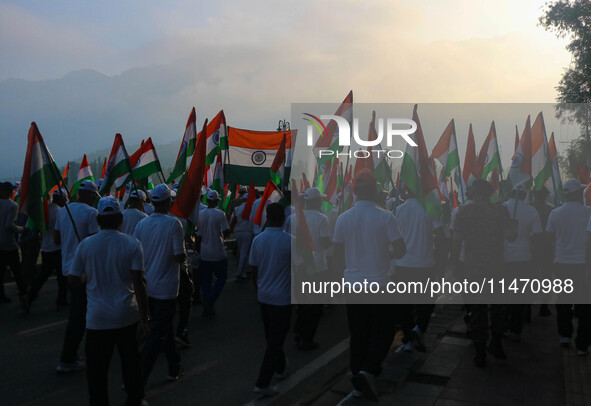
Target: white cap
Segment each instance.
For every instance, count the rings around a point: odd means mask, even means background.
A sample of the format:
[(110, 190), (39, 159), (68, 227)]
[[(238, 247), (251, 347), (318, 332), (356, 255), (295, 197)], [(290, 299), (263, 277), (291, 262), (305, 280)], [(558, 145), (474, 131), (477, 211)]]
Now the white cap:
[(246, 193), (247, 191), (247, 190), (246, 186), (240, 186), (239, 189), (239, 193)]
[(209, 190), (207, 193), (207, 200), (218, 200), (221, 198), (216, 190)]
[(162, 202), (166, 200), (171, 197), (171, 191), (169, 187), (165, 184), (158, 184), (153, 190), (152, 188), (151, 195), (152, 201), (156, 203)]
[(574, 179), (570, 179), (563, 184), (563, 192), (566, 194), (574, 193), (575, 192), (585, 189), (586, 185), (581, 184), (578, 180)]
[(90, 180), (86, 180), (82, 182), (79, 187), (79, 191), (82, 190), (93, 192), (97, 194), (98, 194), (98, 190), (97, 185), (92, 181)]
[(201, 191), (201, 195), (206, 195), (208, 193), (209, 189), (207, 187), (203, 186), (202, 185)]
[(316, 187), (312, 187), (307, 189), (304, 193), (304, 199), (309, 200), (319, 199), (327, 197), (325, 194), (321, 194), (318, 188)]
[(111, 196), (107, 196), (100, 199), (98, 203), (98, 215), (113, 215), (121, 213), (121, 207), (119, 201), (115, 198)]
[(520, 183), (512, 188), (513, 191), (517, 191), (524, 192), (528, 190), (528, 189), (524, 183)]
[(63, 188), (58, 188), (60, 189), (57, 189), (53, 192), (52, 197), (56, 195), (60, 195), (67, 199), (68, 195), (68, 191), (67, 190)]
[(174, 190), (171, 190), (171, 199), (174, 201), (177, 196), (177, 192), (176, 189), (172, 189)]
[(142, 202), (146, 202), (146, 193), (141, 190), (133, 190), (130, 194), (130, 198), (136, 198), (141, 200)]

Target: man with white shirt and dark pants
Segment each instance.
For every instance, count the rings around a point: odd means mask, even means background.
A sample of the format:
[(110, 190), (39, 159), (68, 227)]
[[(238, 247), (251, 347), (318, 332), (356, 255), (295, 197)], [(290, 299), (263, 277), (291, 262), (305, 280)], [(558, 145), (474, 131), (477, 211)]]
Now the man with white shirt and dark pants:
[(73, 287), (82, 288), (81, 276), (85, 276), (88, 305), (86, 316), (87, 337), (86, 342), (87, 376), (88, 388), (91, 406), (108, 405), (108, 369), (113, 352), (116, 346), (120, 356), (123, 380), (127, 396), (126, 406), (148, 405), (143, 401), (144, 395), (140, 358), (136, 340), (146, 335), (148, 328), (148, 318), (146, 284), (143, 268), (143, 253), (141, 245), (137, 239), (117, 231), (123, 222), (119, 202), (113, 197), (108, 196), (101, 199), (98, 204), (98, 214), (97, 221), (102, 230), (97, 234), (89, 237), (79, 244), (68, 277)]
[(166, 184), (161, 184), (152, 189), (152, 199), (155, 209), (154, 213), (138, 223), (134, 231), (134, 237), (140, 241), (144, 250), (145, 270), (147, 282), (148, 305), (151, 319), (151, 330), (142, 350), (142, 366), (144, 383), (146, 382), (160, 352), (164, 352), (168, 363), (168, 380), (177, 380), (184, 372), (180, 364), (180, 358), (175, 345), (173, 326), (179, 289), (179, 276), (180, 266), (186, 259), (183, 230), (180, 221), (172, 216), (168, 215), (171, 205), (171, 191)]
[[(414, 194), (409, 191), (405, 202), (396, 208), (396, 216), (401, 234), (405, 242), (407, 251), (405, 256), (400, 259), (396, 260), (395, 278), (405, 280), (426, 280), (431, 276), (435, 276), (434, 244), (440, 244), (443, 239), (443, 232), (441, 222), (432, 218), (420, 203)], [(405, 350), (409, 351), (415, 348), (422, 353), (426, 350), (422, 338), (429, 324), (434, 304), (406, 304), (398, 305), (403, 322)]]
[[(402, 258), (406, 252), (405, 244), (399, 231), (397, 219), (392, 213), (378, 207), (376, 201), (378, 197), (376, 175), (372, 172), (364, 168), (353, 179), (353, 191), (357, 199), (353, 207), (339, 216), (336, 223), (333, 241), (338, 269), (345, 269), (343, 277), (346, 282), (353, 283), (358, 282), (377, 283), (384, 288), (389, 283), (390, 251), (394, 258)], [(355, 391), (352, 395), (361, 395), (372, 400), (377, 400), (376, 378), (381, 372), (381, 365), (391, 347), (395, 332), (394, 306), (389, 304), (347, 304), (347, 311), (350, 334), (350, 368), (353, 375), (352, 381)]]
[(128, 201), (128, 208), (122, 211), (123, 221), (121, 228), (121, 232), (129, 235), (133, 235), (135, 227), (140, 221), (147, 217), (147, 215), (144, 211), (144, 205), (146, 201), (146, 193), (140, 190), (133, 190), (130, 194)]
[[(97, 220), (97, 210), (93, 207), (98, 195), (98, 189), (94, 182), (88, 180), (80, 183), (77, 202), (72, 202), (59, 210), (55, 226), (54, 243), (61, 246), (62, 264), (62, 272), (65, 278), (69, 274), (74, 258), (75, 251), (82, 240), (91, 235), (96, 234), (99, 230)], [(60, 359), (57, 369), (57, 373), (67, 373), (83, 369), (86, 365), (78, 358), (78, 349), (85, 332), (87, 297), (85, 287), (70, 286), (71, 296), (69, 317)]]
[[(196, 243), (197, 249), (200, 253), (200, 269), (202, 280), (203, 304), (203, 316), (212, 319), (215, 315), (215, 310), (214, 305), (225, 285), (227, 278), (227, 255), (224, 244), (224, 238), (229, 234), (229, 227), (225, 213), (217, 208), (220, 200), (218, 192), (214, 190), (210, 190), (207, 194), (207, 209), (200, 211), (197, 226), (197, 239)], [(211, 282), (215, 275), (215, 282)]]
[(247, 275), (247, 266), (252, 238), (252, 231), (250, 223), (248, 219), (243, 219), (242, 217), (246, 204), (245, 198), (246, 200), (248, 197), (248, 193), (245, 193), (242, 199), (242, 203), (235, 208), (232, 213), (230, 223), (230, 228), (233, 232), (235, 236), (239, 252), (239, 259), (236, 272), (236, 279), (241, 280), (248, 279)]
[[(331, 240), (332, 236), (327, 216), (321, 213), (321, 209), (322, 199), (327, 196), (321, 193), (317, 187), (311, 187), (304, 192), (303, 199), (305, 206), (304, 215), (314, 246), (317, 249), (313, 252), (315, 273), (310, 279), (320, 282), (329, 280), (327, 263), (325, 254), (325, 250), (331, 246)], [(297, 307), (297, 316), (294, 328), (294, 334), (297, 347), (304, 351), (317, 349), (319, 345), (314, 339), (323, 311), (324, 304), (299, 304)], [(297, 224), (296, 215), (292, 215), (291, 219), (292, 235), (296, 235)]]
[[(510, 193), (509, 198), (505, 204), (511, 217), (517, 221), (517, 238), (512, 242), (504, 240), (504, 263), (505, 271), (510, 273), (511, 277), (518, 278), (531, 274), (531, 270), (532, 248), (534, 244), (539, 244), (543, 235), (542, 230), (541, 221), (536, 209), (526, 204), (525, 199), (527, 195), (527, 188), (522, 184), (515, 187)], [(507, 307), (508, 325), (510, 333), (510, 339), (513, 341), (519, 341), (523, 326), (525, 306), (524, 304), (509, 304)]]
[[(588, 226), (591, 215), (591, 208), (583, 205), (583, 191), (585, 187), (578, 180), (572, 179), (563, 184), (563, 190), (566, 200), (562, 206), (552, 210), (549, 216), (546, 228), (555, 244), (554, 273), (557, 278), (561, 278), (561, 271), (574, 271), (582, 273), (586, 272), (586, 246)], [(577, 304), (574, 309), (578, 319), (578, 329), (575, 343), (578, 355), (586, 355), (588, 347), (591, 342), (591, 304)], [(556, 304), (558, 331), (561, 337), (559, 342), (565, 346), (569, 346), (572, 338), (573, 329), (572, 318), (572, 304)]]
[(254, 391), (256, 393), (271, 396), (279, 393), (275, 387), (269, 386), (274, 375), (281, 379), (286, 376), (287, 361), (283, 349), (283, 345), (289, 330), (292, 311), (291, 300), (291, 245), (292, 237), (281, 229), (285, 218), (284, 209), (280, 204), (274, 203), (267, 206), (267, 227), (253, 240), (249, 258), (252, 271), (257, 277), (258, 293), (266, 340), (266, 350)]

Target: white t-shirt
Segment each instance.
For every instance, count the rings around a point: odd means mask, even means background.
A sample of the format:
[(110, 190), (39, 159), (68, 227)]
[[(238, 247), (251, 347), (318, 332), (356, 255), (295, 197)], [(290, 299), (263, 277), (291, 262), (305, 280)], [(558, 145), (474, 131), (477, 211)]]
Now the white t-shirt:
[(433, 234), (434, 230), (441, 227), (441, 223), (433, 219), (425, 210), (416, 198), (409, 198), (396, 209), (396, 216), (401, 234), (406, 244), (407, 252), (404, 257), (396, 261), (396, 265), (401, 267), (420, 268), (427, 268), (435, 265), (434, 257)]
[(246, 204), (247, 203), (243, 203), (236, 207), (233, 212), (232, 218), (236, 218), (237, 221), (233, 231), (236, 233), (246, 232), (250, 233), (252, 232), (250, 223), (248, 219), (243, 219), (242, 217)]
[(54, 231), (58, 213), (61, 207), (54, 203), (49, 204), (49, 223), (46, 230), (42, 235), (41, 252), (46, 252), (46, 253), (59, 251), (61, 249), (60, 245), (54, 243)]
[(546, 231), (555, 233), (555, 263), (572, 264), (581, 264), (585, 263), (585, 252), (589, 219), (591, 215), (591, 208), (584, 206), (580, 203), (576, 202), (566, 202), (565, 204), (551, 211), (547, 222)]
[(132, 281), (132, 271), (143, 271), (143, 255), (142, 248), (138, 240), (116, 230), (101, 230), (98, 234), (88, 237), (78, 245), (70, 272), (71, 275), (81, 276), (87, 275), (86, 291), (88, 297), (86, 319), (86, 327), (92, 330), (115, 329), (126, 327), (139, 321), (139, 312)]
[[(313, 252), (315, 271), (320, 272), (327, 270), (326, 251), (320, 244), (320, 239), (324, 237), (331, 239), (332, 235), (329, 225), (328, 218), (323, 214), (316, 210), (304, 210), (304, 215), (314, 245), (315, 251)], [(291, 225), (292, 235), (297, 235), (297, 215), (294, 213), (291, 217)]]
[[(531, 260), (531, 235), (542, 232), (541, 220), (535, 208), (528, 206), (525, 202), (514, 199), (509, 199), (505, 204), (511, 217), (518, 221), (518, 234), (517, 239), (513, 242), (504, 241), (504, 260), (507, 262), (514, 262), (527, 261)], [(517, 211), (514, 210), (517, 204)]]
[(379, 208), (374, 202), (366, 201), (356, 201), (353, 207), (339, 216), (336, 223), (333, 243), (344, 243), (346, 268), (344, 274), (345, 282), (362, 282), (367, 279), (368, 283), (376, 282), (383, 286), (389, 282), (389, 273), (390, 265), (389, 248), (390, 244), (402, 238), (396, 217), (390, 212)]
[[(79, 243), (66, 207), (63, 207), (59, 209), (55, 226), (55, 230), (60, 231), (62, 258), (62, 271), (63, 275), (68, 275), (74, 256), (77, 247)], [(68, 207), (76, 226), (76, 229), (81, 240), (92, 234), (96, 234), (99, 230), (97, 222), (97, 210), (83, 203), (77, 202), (68, 203)]]
[(262, 303), (279, 306), (291, 305), (291, 245), (292, 237), (280, 228), (276, 227), (268, 227), (254, 239), (250, 251), (249, 261), (250, 265), (258, 267), (258, 300)]
[(164, 300), (174, 299), (178, 296), (180, 264), (173, 259), (175, 255), (185, 254), (184, 237), (181, 223), (173, 216), (155, 212), (138, 223), (134, 231), (134, 236), (141, 242), (144, 252), (148, 297)]
[(123, 220), (120, 231), (124, 233), (129, 235), (133, 235), (134, 230), (137, 224), (143, 219), (148, 216), (147, 214), (137, 209), (133, 208), (129, 208), (122, 211)]
[(197, 235), (202, 237), (201, 246), (200, 259), (206, 261), (220, 261), (226, 259), (227, 257), (223, 239), (223, 232), (230, 229), (224, 212), (216, 208), (208, 208), (200, 212), (197, 227)]

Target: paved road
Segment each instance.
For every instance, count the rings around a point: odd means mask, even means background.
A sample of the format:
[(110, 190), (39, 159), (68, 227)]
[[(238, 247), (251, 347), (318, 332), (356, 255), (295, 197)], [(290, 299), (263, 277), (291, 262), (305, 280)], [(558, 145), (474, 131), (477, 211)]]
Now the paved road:
[[(255, 397), (252, 392), (264, 350), (264, 334), (252, 282), (239, 282), (231, 280), (227, 284), (216, 308), (219, 316), (213, 321), (201, 317), (201, 306), (193, 307), (194, 311), (191, 317), (190, 338), (193, 344), (192, 348), (180, 351), (186, 375), (176, 383), (166, 383), (166, 363), (164, 356), (160, 357), (152, 373), (146, 388), (148, 400), (152, 406), (165, 405), (241, 405)], [(84, 371), (68, 375), (57, 375), (55, 369), (66, 325), (67, 310), (56, 310), (54, 305), (57, 288), (55, 280), (49, 280), (34, 305), (30, 314), (26, 316), (17, 304), (15, 285), (9, 284), (6, 289), (14, 303), (0, 305), (0, 397), (2, 406), (21, 405), (87, 405), (87, 389)], [(294, 347), (292, 334), (288, 336), (286, 347), (287, 355), (294, 370), (303, 366), (346, 337), (347, 333), (345, 310), (342, 306), (333, 306), (325, 311), (317, 336), (321, 349), (310, 352), (301, 352)], [(125, 397), (120, 388), (122, 382), (118, 357), (116, 353), (112, 359), (109, 390), (112, 405), (123, 404)]]

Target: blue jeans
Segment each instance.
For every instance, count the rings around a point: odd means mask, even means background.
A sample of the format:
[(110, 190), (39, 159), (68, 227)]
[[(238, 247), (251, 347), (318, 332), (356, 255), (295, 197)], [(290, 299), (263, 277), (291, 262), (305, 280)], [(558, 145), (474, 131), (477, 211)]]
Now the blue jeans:
[[(203, 301), (213, 304), (218, 298), (227, 280), (227, 259), (219, 261), (208, 261), (200, 260), (200, 266), (202, 281)], [(215, 276), (215, 282), (212, 283), (213, 276)]]

